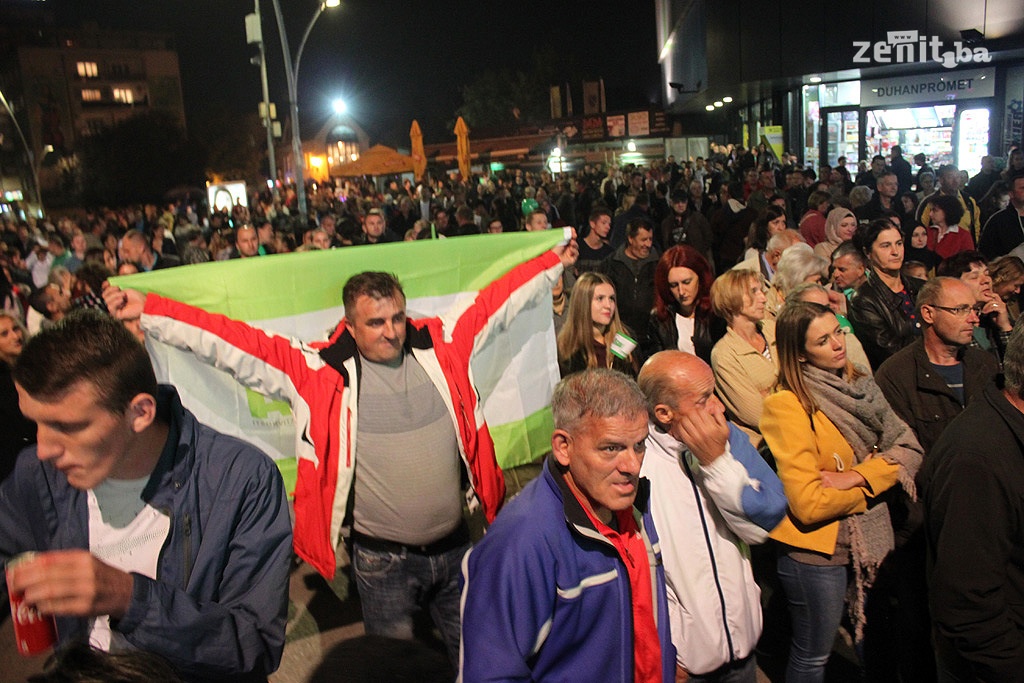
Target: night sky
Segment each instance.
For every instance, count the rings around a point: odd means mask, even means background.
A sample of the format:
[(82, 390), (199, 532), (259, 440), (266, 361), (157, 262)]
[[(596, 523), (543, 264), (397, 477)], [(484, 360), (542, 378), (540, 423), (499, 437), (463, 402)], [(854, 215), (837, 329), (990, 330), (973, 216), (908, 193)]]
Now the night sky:
[[(455, 136), (444, 128), (461, 102), (460, 88), (486, 69), (528, 68), (535, 47), (554, 47), (577, 66), (579, 78), (571, 83), (577, 115), (582, 107), (581, 77), (604, 77), (609, 111), (661, 101), (655, 34), (654, 2), (593, 1), (557, 2), (532, 0), (460, 2), (449, 0), (342, 0), (342, 6), (325, 11), (313, 29), (303, 54), (299, 79), (299, 101), (302, 131), (317, 130), (330, 114), (330, 100), (341, 95), (348, 103), (352, 115), (375, 141), (407, 146), (410, 120), (418, 118), (428, 142), (443, 142)], [(188, 118), (203, 116), (220, 108), (236, 111), (254, 111), (261, 96), (258, 68), (248, 63), (256, 48), (245, 43), (244, 16), (254, 10), (253, 0), (46, 0), (62, 25), (95, 20), (101, 27), (165, 30), (176, 35)], [(287, 103), (283, 62), (271, 1), (263, 0), (261, 7), (268, 58), (271, 99), (278, 105), (278, 118), (285, 118)], [(313, 0), (280, 0), (293, 53), (318, 4)]]

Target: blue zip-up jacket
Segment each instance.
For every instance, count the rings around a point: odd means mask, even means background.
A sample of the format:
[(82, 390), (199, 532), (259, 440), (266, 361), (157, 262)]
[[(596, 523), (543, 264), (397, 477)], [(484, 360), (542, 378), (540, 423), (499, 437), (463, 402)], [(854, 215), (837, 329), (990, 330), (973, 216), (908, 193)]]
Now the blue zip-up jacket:
[[(133, 646), (165, 657), (187, 681), (262, 681), (278, 667), (284, 644), (292, 534), (283, 483), (274, 462), (251, 445), (202, 425), (182, 406), (174, 387), (161, 386), (158, 399), (158, 417), (169, 424), (176, 441), (169, 441), (142, 495), (145, 502), (170, 516), (170, 531), (160, 554), (156, 580), (135, 573), (132, 600), (126, 615), (111, 626)], [(0, 487), (0, 561), (23, 552), (89, 548), (87, 492), (70, 487), (65, 476), (49, 462), (40, 462), (33, 447), (22, 452), (11, 476)], [(87, 637), (89, 619), (57, 618), (59, 643)]]
[[(577, 681), (633, 682), (634, 654), (632, 597), (628, 572), (614, 546), (596, 530), (558, 472), (550, 455), (541, 474), (505, 507), (481, 541), (463, 559), (462, 636), (460, 680), (466, 683), (482, 681)], [(642, 479), (633, 510), (648, 550), (664, 683), (675, 681), (675, 651), (670, 638), (665, 581), (657, 535), (650, 515), (647, 481)]]

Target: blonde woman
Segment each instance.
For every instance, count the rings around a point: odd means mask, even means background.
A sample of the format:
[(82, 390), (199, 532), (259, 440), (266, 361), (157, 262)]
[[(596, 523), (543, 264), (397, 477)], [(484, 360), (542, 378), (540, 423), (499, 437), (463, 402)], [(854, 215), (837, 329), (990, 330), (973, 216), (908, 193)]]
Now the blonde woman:
[(747, 433), (755, 447), (759, 447), (762, 440), (758, 427), (764, 398), (769, 395), (776, 382), (778, 365), (775, 343), (774, 322), (765, 319), (766, 299), (760, 274), (749, 270), (733, 269), (722, 274), (712, 285), (710, 293), (713, 312), (726, 321), (726, 333), (715, 345), (711, 353), (711, 362), (716, 380), (716, 392), (726, 408), (728, 417)]
[(632, 353), (621, 359), (611, 352), (612, 343), (618, 334), (633, 336), (621, 323), (616, 304), (616, 296), (614, 286), (608, 277), (601, 273), (587, 272), (575, 281), (569, 301), (567, 317), (557, 339), (560, 372), (563, 377), (588, 368), (611, 368), (635, 377), (639, 367)]
[(20, 321), (10, 313), (0, 312), (0, 426), (0, 481), (2, 481), (13, 468), (17, 454), (25, 447), (35, 442), (36, 434), (35, 424), (25, 418), (20, 411), (17, 394), (11, 372), (16, 359), (20, 356), (27, 335)]

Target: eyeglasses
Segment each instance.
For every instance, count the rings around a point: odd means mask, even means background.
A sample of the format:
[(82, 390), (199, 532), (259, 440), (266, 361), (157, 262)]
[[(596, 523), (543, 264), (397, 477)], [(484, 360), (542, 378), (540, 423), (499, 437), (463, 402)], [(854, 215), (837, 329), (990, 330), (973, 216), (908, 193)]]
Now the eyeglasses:
[(953, 307), (930, 304), (934, 308), (940, 309), (959, 317), (966, 317), (972, 310), (977, 316), (981, 316), (984, 306), (983, 304), (978, 304), (973, 306), (965, 304)]

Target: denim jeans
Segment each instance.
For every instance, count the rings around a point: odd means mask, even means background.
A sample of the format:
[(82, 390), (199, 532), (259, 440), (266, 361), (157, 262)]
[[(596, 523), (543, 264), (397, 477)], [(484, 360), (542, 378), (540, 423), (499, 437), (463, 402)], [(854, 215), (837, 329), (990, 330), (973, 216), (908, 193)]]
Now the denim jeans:
[(751, 654), (746, 659), (732, 665), (726, 665), (715, 671), (704, 675), (690, 674), (687, 680), (691, 683), (757, 683), (757, 667), (755, 655)]
[(429, 555), (407, 550), (399, 552), (381, 552), (361, 546), (357, 540), (353, 545), (353, 565), (360, 596), (366, 633), (410, 640), (413, 638), (413, 615), (421, 605), (426, 605), (436, 626), (440, 632), (453, 666), (458, 667), (460, 639), (460, 590), (459, 586), (461, 559), (471, 546), (467, 544), (442, 553)]
[(848, 566), (818, 566), (797, 562), (787, 555), (783, 555), (778, 558), (777, 572), (787, 597), (792, 623), (792, 641), (786, 676), (786, 683), (819, 683), (824, 680), (825, 668), (834, 645), (835, 637), (843, 615), (848, 577)]

